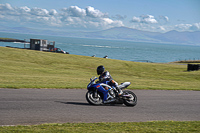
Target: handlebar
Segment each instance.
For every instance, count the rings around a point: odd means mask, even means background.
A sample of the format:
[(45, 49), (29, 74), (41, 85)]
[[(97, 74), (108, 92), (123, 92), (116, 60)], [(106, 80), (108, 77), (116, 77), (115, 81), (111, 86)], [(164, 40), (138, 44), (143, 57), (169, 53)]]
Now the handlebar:
[(94, 83), (95, 80), (99, 78), (95, 77), (92, 77), (91, 79), (90, 77), (90, 83)]
[(94, 81), (98, 78), (97, 77), (94, 77), (90, 78), (90, 81)]

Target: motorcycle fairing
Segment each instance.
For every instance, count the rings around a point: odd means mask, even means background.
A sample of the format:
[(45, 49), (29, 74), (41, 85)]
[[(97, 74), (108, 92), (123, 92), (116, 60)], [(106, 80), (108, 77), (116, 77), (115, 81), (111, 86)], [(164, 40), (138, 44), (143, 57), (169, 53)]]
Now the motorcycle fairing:
[(97, 91), (102, 93), (103, 95), (103, 101), (106, 101), (108, 96), (108, 91), (110, 90), (106, 90), (101, 86), (100, 82), (99, 84), (93, 84), (92, 87), (91, 85), (89, 89), (91, 90), (93, 88), (97, 89)]

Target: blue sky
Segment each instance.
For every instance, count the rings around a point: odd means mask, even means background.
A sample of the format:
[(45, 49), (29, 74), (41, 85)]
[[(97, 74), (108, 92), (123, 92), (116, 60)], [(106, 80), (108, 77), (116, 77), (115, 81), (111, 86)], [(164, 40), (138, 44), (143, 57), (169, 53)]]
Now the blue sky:
[(200, 0), (0, 0), (0, 26), (17, 27), (24, 27), (37, 28), (57, 30), (80, 31), (97, 31), (107, 29), (114, 27), (118, 27), (123, 26), (140, 30), (156, 32), (166, 32), (171, 30), (184, 31), (200, 31)]

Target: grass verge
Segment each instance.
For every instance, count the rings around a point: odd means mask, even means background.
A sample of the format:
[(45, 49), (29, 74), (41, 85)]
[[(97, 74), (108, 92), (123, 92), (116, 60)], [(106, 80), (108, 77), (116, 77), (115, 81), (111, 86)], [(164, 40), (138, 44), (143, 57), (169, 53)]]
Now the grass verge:
[(200, 131), (200, 121), (187, 121), (182, 122), (174, 121), (153, 121), (151, 122), (132, 122), (112, 123), (75, 123), (55, 124), (44, 124), (40, 125), (20, 126), (6, 126), (0, 127), (0, 129), (1, 133), (11, 133), (15, 132), (26, 133), (38, 133), (40, 132), (45, 133), (49, 133), (54, 132), (59, 133), (63, 132), (70, 133), (84, 133), (82, 132), (91, 133), (101, 133), (105, 132), (105, 133), (109, 132), (116, 133), (127, 133), (131, 132), (144, 133), (190, 133), (196, 133)]
[(106, 69), (110, 72), (113, 78), (119, 83), (129, 81), (133, 84), (128, 89), (153, 89), (176, 90), (200, 90), (200, 71), (187, 72), (187, 65), (178, 64), (158, 63), (145, 63), (126, 61), (100, 58), (84, 56), (64, 54), (53, 53), (30, 50), (18, 49), (12, 48), (0, 47), (0, 88), (86, 88), (90, 78), (93, 76), (99, 76), (96, 73), (96, 69), (98, 65), (104, 65)]
[(194, 63), (198, 63), (199, 65), (200, 61), (200, 60), (184, 60), (180, 61), (176, 61), (172, 63), (189, 63), (193, 64)]

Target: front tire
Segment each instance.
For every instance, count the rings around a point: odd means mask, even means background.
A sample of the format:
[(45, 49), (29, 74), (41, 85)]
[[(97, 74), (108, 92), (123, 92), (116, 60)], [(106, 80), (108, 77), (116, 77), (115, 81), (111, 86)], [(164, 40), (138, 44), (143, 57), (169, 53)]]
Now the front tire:
[(92, 91), (88, 91), (86, 94), (86, 100), (87, 100), (89, 104), (94, 105), (98, 105), (102, 104), (102, 99), (98, 93), (96, 98), (95, 96), (94, 98), (94, 92)]
[(125, 91), (124, 90), (123, 95), (127, 95), (128, 96), (124, 98), (124, 104), (127, 106), (132, 106), (132, 107), (136, 105), (137, 103), (137, 96), (131, 91)]

